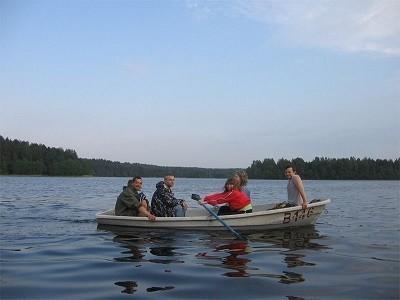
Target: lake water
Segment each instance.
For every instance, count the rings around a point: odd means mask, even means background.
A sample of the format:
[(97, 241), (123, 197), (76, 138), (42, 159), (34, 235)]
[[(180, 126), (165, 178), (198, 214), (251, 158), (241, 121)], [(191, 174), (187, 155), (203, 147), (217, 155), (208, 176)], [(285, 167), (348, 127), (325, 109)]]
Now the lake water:
[[(238, 242), (227, 233), (183, 232), (123, 232), (98, 229), (94, 214), (102, 210), (112, 208), (126, 178), (7, 177), (0, 176), (0, 224), (1, 228), (0, 251), (0, 299), (144, 299), (157, 297), (164, 299), (399, 299), (400, 253), (399, 195), (400, 181), (304, 181), (308, 198), (331, 198), (331, 202), (315, 226), (292, 230), (263, 231), (248, 235), (249, 242)], [(251, 180), (249, 185), (254, 203), (266, 203), (286, 200), (286, 181), (272, 180)], [(218, 191), (225, 180), (215, 179), (178, 179), (174, 190), (178, 198), (189, 199), (191, 193), (205, 194)], [(144, 191), (150, 198), (158, 178), (144, 178)]]

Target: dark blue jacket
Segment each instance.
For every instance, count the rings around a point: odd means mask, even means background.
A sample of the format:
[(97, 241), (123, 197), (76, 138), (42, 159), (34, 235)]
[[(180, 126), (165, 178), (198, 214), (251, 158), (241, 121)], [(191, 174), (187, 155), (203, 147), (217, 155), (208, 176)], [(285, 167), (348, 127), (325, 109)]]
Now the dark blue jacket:
[(175, 210), (176, 206), (183, 204), (184, 200), (175, 198), (174, 194), (170, 188), (166, 187), (163, 181), (156, 184), (156, 190), (153, 195), (151, 203), (151, 210), (153, 214), (157, 217), (175, 217)]

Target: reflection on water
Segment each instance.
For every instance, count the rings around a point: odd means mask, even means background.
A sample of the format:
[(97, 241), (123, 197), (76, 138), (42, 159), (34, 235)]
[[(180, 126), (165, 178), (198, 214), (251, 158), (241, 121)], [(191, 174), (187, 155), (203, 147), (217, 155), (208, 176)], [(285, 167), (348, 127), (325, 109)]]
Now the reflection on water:
[[(273, 279), (282, 284), (303, 283), (306, 279), (302, 273), (279, 269), (280, 273), (272, 272), (278, 254), (282, 264), (291, 269), (299, 267), (312, 267), (317, 265), (313, 262), (307, 262), (305, 254), (295, 252), (302, 249), (321, 250), (330, 249), (317, 241), (322, 238), (313, 226), (261, 232), (248, 235), (248, 241), (240, 241), (215, 233), (206, 233), (193, 243), (201, 246), (204, 251), (196, 252), (186, 243), (182, 246), (182, 231), (175, 235), (170, 232), (157, 231), (150, 234), (147, 231), (114, 226), (99, 225), (97, 229), (110, 231), (117, 235), (112, 239), (122, 247), (130, 251), (121, 251), (122, 256), (113, 259), (122, 262), (143, 262), (161, 264), (184, 263), (192, 260), (204, 267), (221, 270), (220, 275), (227, 277), (261, 277)], [(174, 287), (168, 286), (166, 287), (152, 287), (150, 291), (171, 289)], [(260, 252), (263, 256), (263, 263), (259, 266), (260, 258)], [(270, 257), (272, 253), (274, 260)], [(166, 273), (172, 270), (165, 270)], [(128, 286), (132, 286), (131, 282)]]
[[(122, 292), (120, 293), (133, 294), (138, 290), (138, 284), (134, 281), (118, 281), (120, 282), (115, 282), (114, 284), (123, 288)], [(174, 287), (172, 286), (166, 286), (164, 287), (150, 287), (145, 290), (148, 292), (164, 291), (174, 289)]]
[(305, 300), (305, 299), (301, 297), (291, 296), (287, 296), (287, 299), (290, 300)]
[[(199, 253), (195, 256), (199, 259), (205, 260), (205, 265), (212, 266), (220, 266), (234, 271), (227, 272), (222, 275), (232, 277), (246, 277), (250, 275), (246, 271), (248, 268), (247, 264), (252, 261), (248, 258), (242, 256), (246, 254), (251, 253), (251, 249), (248, 246), (248, 242), (232, 242), (232, 243), (217, 245), (214, 251), (219, 252), (225, 252), (229, 255), (223, 256), (208, 254), (207, 252)], [(210, 263), (215, 260), (215, 263)]]
[[(251, 256), (252, 250), (247, 243), (240, 243), (232, 242), (234, 243), (218, 245), (213, 251), (222, 251), (227, 254), (226, 256), (214, 255), (206, 253), (207, 252), (197, 254), (196, 258), (200, 259), (207, 260), (204, 264), (208, 266), (221, 267), (232, 271), (222, 273), (223, 276), (232, 277), (263, 277), (276, 278), (281, 283), (287, 284), (301, 282), (305, 280), (302, 275), (297, 273), (284, 271), (280, 274), (277, 274), (262, 272), (260, 268), (249, 265), (252, 261), (249, 257)], [(288, 255), (281, 253), (285, 256), (284, 260), (289, 266), (293, 267), (293, 255)], [(297, 264), (300, 265), (315, 265), (310, 263)], [(213, 263), (209, 262), (213, 260)]]
[(317, 250), (324, 249), (329, 249), (329, 248), (316, 242), (315, 240), (323, 238), (317, 231), (314, 226), (303, 226), (305, 227), (283, 229), (281, 230), (275, 230), (262, 233), (258, 233), (250, 235), (251, 240), (256, 241), (263, 242), (272, 243), (278, 246), (292, 250), (306, 249), (313, 249)]
[(162, 291), (174, 289), (174, 287), (172, 286), (167, 286), (165, 287), (151, 287), (146, 289), (147, 292), (149, 292)]
[[(161, 257), (168, 257), (186, 255), (183, 253), (173, 252), (177, 248), (173, 247), (168, 247), (162, 246), (160, 247), (150, 247), (150, 251), (149, 252), (153, 255)], [(156, 258), (158, 259), (149, 259), (150, 262), (157, 263), (165, 264), (176, 263), (185, 263), (183, 262), (185, 261), (172, 258), (160, 259)]]
[(122, 235), (120, 236), (115, 236), (112, 241), (122, 244), (122, 247), (128, 249), (127, 251), (122, 251), (121, 253), (125, 256), (121, 257), (114, 258), (115, 261), (126, 262), (138, 262), (142, 261), (142, 260), (145, 255), (142, 250), (137, 247), (134, 243), (137, 240), (132, 237)]
[(286, 254), (285, 257), (284, 261), (287, 263), (288, 268), (291, 268), (299, 266), (313, 266), (316, 264), (303, 261), (302, 258), (304, 258), (305, 255), (295, 254)]
[(120, 286), (124, 288), (121, 292), (122, 293), (132, 294), (136, 291), (138, 286), (136, 282), (134, 281), (124, 281), (120, 282), (115, 282), (115, 285)]

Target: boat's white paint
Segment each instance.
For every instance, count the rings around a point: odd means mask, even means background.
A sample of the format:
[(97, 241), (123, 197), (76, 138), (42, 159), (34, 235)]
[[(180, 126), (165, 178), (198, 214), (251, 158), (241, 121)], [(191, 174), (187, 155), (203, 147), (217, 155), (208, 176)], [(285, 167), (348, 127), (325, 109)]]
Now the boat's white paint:
[[(245, 230), (266, 229), (270, 229), (310, 225), (314, 224), (317, 219), (324, 210), (326, 205), (331, 202), (327, 199), (314, 203), (308, 205), (307, 209), (303, 210), (300, 206), (278, 209), (270, 209), (276, 204), (253, 205), (253, 213), (220, 216), (225, 222), (234, 228)], [(96, 214), (96, 219), (98, 224), (120, 226), (135, 228), (187, 229), (190, 230), (196, 229), (203, 230), (226, 230), (224, 226), (204, 209), (189, 209), (184, 217), (157, 217), (155, 221), (150, 221), (145, 217), (114, 216), (114, 209)]]

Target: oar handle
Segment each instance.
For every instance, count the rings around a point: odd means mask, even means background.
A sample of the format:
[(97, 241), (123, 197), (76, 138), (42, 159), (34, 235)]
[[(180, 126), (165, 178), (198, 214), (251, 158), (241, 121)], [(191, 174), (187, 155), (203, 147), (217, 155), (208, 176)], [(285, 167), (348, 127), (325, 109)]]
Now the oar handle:
[(202, 200), (201, 199), (201, 197), (197, 194), (192, 194), (191, 197), (191, 199), (198, 201)]
[(213, 211), (211, 209), (201, 202), (200, 203), (201, 198), (200, 196), (196, 194), (192, 194), (191, 198), (196, 201), (203, 207), (213, 216), (226, 228), (239, 239), (244, 240), (246, 240), (246, 238), (241, 235), (231, 227), (223, 220)]

